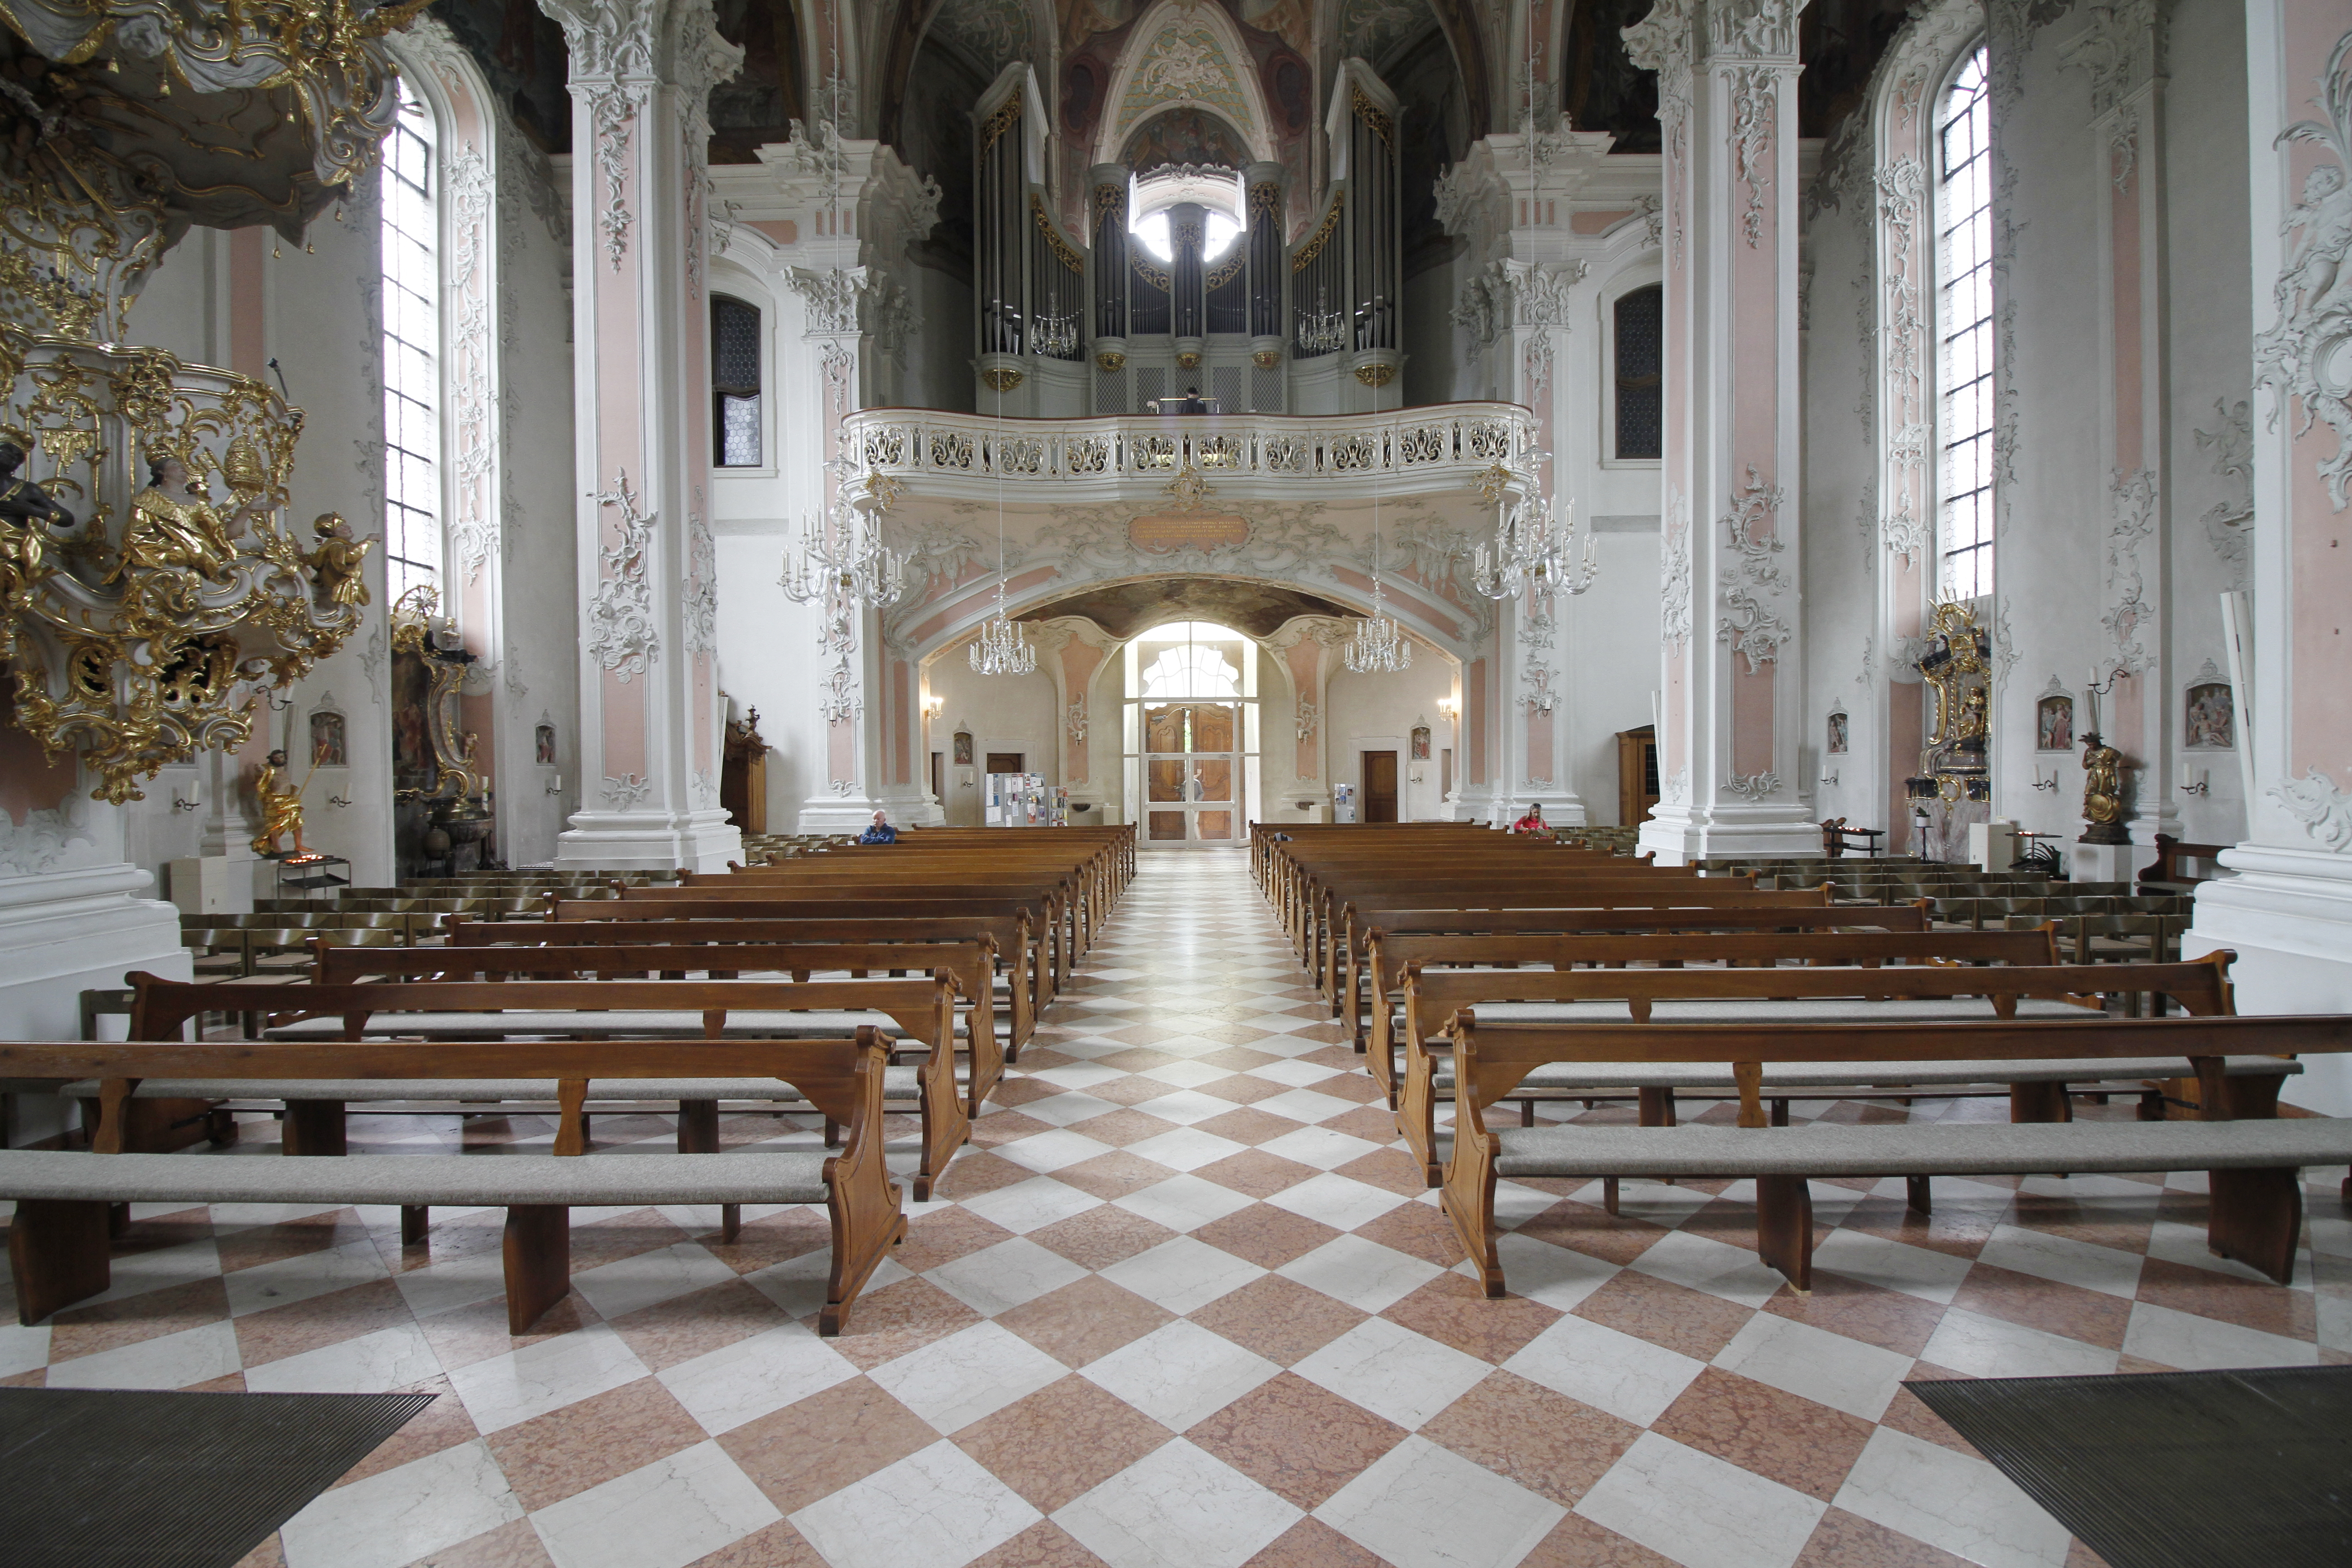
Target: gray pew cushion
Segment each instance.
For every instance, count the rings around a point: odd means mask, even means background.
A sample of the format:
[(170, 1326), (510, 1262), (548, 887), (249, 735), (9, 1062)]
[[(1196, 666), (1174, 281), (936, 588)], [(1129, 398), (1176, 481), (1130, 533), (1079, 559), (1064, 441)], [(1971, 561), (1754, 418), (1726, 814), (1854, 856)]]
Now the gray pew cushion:
[(1821, 1124), (1761, 1130), (1696, 1125), (1668, 1129), (1568, 1126), (1498, 1129), (1497, 1173), (1506, 1177), (1671, 1175), (1685, 1177), (1954, 1175), (2072, 1172), (2128, 1172), (2329, 1165), (2352, 1162), (2352, 1120), (2298, 1118), (2224, 1122), (2122, 1122), (1933, 1124)]
[[(468, 1039), (517, 1036), (706, 1037), (700, 1012), (687, 1010), (614, 1010), (608, 1011), (517, 1009), (499, 1012), (384, 1013), (373, 1016), (363, 1030), (367, 1037), (410, 1037)], [(893, 1038), (907, 1032), (889, 1014), (875, 1011), (799, 1011), (737, 1009), (730, 1013), (721, 1036), (733, 1038), (835, 1038), (850, 1037), (859, 1026), (873, 1026)], [(263, 1037), (284, 1041), (336, 1041), (345, 1037), (341, 1018), (321, 1016), (265, 1029)], [(966, 1033), (964, 1016), (958, 1016), (958, 1034)]]
[[(557, 1079), (496, 1079), (142, 1080), (134, 1097), (165, 1099), (338, 1100), (351, 1102), (387, 1100), (552, 1101), (558, 1099)], [(772, 1079), (596, 1079), (589, 1082), (588, 1102), (700, 1100), (803, 1102), (802, 1092), (787, 1081)], [(921, 1099), (919, 1068), (894, 1065), (885, 1068), (884, 1100), (911, 1101)], [(99, 1080), (81, 1080), (58, 1091), (68, 1098), (93, 1098), (100, 1093)]]
[(174, 1154), (100, 1154), (44, 1151), (0, 1151), (0, 1196), (15, 1200), (81, 1199), (111, 1202), (169, 1201), (202, 1203), (275, 1202), (457, 1205), (542, 1205), (600, 1206), (679, 1204), (825, 1202), (829, 1195), (821, 1173), (828, 1155), (821, 1152), (744, 1152), (724, 1154), (626, 1153), (594, 1156), (352, 1155), (329, 1159), (286, 1159)]
[[(1849, 1087), (1891, 1088), (1991, 1083), (2062, 1082), (2125, 1082), (2189, 1076), (2184, 1058), (2006, 1059), (1766, 1064), (1763, 1092)], [(1728, 1063), (1587, 1063), (1554, 1062), (1533, 1068), (1522, 1084), (1526, 1089), (1555, 1092), (1591, 1090), (1622, 1093), (1640, 1088), (1670, 1088), (1679, 1090), (1730, 1090), (1738, 1088)], [(2226, 1058), (2229, 1077), (2289, 1076), (2304, 1071), (2301, 1062), (2269, 1057)], [(1453, 1060), (1449, 1054), (1433, 1059), (1433, 1080), (1438, 1088), (1449, 1090), (1455, 1085)]]
[[(1798, 998), (1794, 999), (1739, 998), (1660, 999), (1653, 1004), (1652, 1023), (1937, 1022), (1958, 1020), (1991, 1020), (1997, 1017), (1990, 1001), (1982, 997), (1954, 998)], [(1625, 1002), (1598, 1000), (1579, 1002), (1480, 1004), (1474, 1010), (1481, 1023), (1521, 1022), (1551, 1024), (1621, 1021), (1630, 1016)], [(2017, 1018), (2079, 1020), (2098, 1016), (2094, 1011), (2051, 998), (2020, 998)]]

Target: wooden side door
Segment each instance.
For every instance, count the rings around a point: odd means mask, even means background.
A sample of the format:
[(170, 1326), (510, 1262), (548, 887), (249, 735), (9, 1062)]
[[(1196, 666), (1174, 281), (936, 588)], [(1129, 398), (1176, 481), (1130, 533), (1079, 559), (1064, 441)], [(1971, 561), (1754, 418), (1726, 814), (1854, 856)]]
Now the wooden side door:
[(1363, 809), (1361, 820), (1366, 823), (1396, 823), (1399, 819), (1398, 771), (1398, 752), (1392, 750), (1366, 752), (1362, 753), (1362, 784)]
[(999, 773), (1021, 773), (1028, 771), (1024, 765), (1026, 753), (988, 752), (986, 756), (986, 773), (992, 774)]

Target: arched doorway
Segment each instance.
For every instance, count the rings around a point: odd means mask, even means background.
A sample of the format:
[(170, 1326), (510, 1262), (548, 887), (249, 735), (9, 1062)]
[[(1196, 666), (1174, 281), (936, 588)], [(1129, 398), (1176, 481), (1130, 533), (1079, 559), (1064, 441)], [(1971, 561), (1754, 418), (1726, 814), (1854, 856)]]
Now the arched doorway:
[(1258, 645), (1242, 633), (1213, 623), (1183, 622), (1166, 625), (1133, 638), (1125, 648), (1124, 746), (1128, 792), (1144, 846), (1167, 848), (1231, 847), (1242, 842), (1259, 808)]

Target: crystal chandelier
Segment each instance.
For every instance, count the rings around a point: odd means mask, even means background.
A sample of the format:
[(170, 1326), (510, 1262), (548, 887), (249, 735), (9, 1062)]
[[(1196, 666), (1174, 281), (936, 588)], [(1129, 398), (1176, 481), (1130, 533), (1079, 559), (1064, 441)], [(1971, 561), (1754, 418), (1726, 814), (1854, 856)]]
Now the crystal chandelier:
[(1343, 657), (1347, 669), (1359, 674), (1400, 673), (1412, 665), (1412, 645), (1397, 620), (1387, 613), (1381, 567), (1381, 535), (1378, 481), (1376, 477), (1373, 494), (1373, 542), (1372, 601), (1370, 617), (1360, 622)]
[(1008, 615), (1005, 581), (1000, 575), (995, 613), (982, 624), (969, 651), (970, 668), (982, 675), (1024, 675), (1036, 670), (1036, 649), (1026, 642), (1024, 628)]
[(1507, 504), (1503, 492), (1504, 472), (1497, 464), (1481, 481), (1497, 508), (1497, 525), (1494, 546), (1477, 545), (1473, 555), (1473, 586), (1484, 596), (1496, 600), (1517, 597), (1531, 589), (1540, 595), (1580, 595), (1588, 590), (1598, 573), (1594, 539), (1587, 532), (1580, 560), (1574, 549), (1574, 527), (1561, 527), (1556, 510), (1531, 498)]
[(868, 516), (845, 504), (836, 503), (824, 519), (805, 518), (799, 544), (786, 550), (780, 584), (789, 599), (797, 604), (837, 597), (844, 603), (885, 609), (898, 603), (904, 591), (905, 553), (887, 549), (883, 543), (878, 516)]
[(1321, 309), (1327, 301), (1318, 289), (1318, 309), (1315, 312), (1299, 311), (1297, 322), (1297, 334), (1299, 352), (1304, 358), (1338, 352), (1346, 344), (1346, 313)]
[[(999, 565), (996, 604), (993, 615), (984, 621), (968, 652), (970, 668), (982, 675), (1024, 675), (1035, 671), (1036, 649), (1026, 642), (1024, 628), (1009, 616), (1003, 516), (1003, 469), (1002, 462), (991, 462), (996, 472), (996, 517)], [(1001, 452), (1003, 438), (1003, 389), (997, 389), (997, 447)]]
[(1038, 356), (1071, 359), (1077, 357), (1079, 336), (1078, 320), (1075, 313), (1058, 315), (1040, 314), (1034, 317), (1031, 339), (1033, 353)]

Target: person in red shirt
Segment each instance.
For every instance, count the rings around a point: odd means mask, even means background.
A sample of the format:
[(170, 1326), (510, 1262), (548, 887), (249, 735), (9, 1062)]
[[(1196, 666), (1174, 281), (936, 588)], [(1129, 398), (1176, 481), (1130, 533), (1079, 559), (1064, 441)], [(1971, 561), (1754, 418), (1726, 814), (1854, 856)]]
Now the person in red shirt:
[(1512, 834), (1548, 837), (1552, 837), (1552, 828), (1545, 822), (1539, 803), (1531, 805), (1527, 814), (1512, 825), (1508, 830)]

